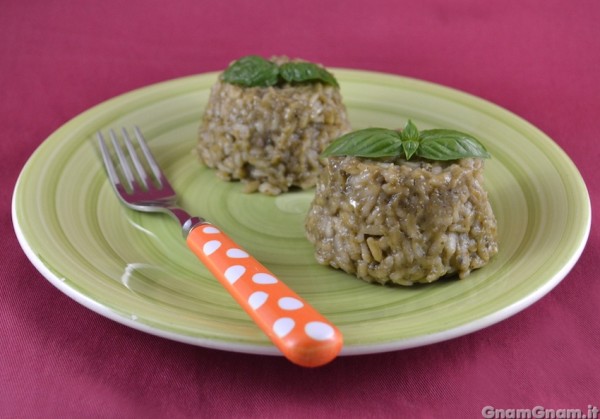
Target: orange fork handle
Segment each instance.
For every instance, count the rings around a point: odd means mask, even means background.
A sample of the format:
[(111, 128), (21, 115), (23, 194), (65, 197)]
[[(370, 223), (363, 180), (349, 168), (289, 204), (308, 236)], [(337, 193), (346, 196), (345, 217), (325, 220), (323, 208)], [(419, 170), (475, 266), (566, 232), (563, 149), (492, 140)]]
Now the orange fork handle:
[(291, 362), (306, 367), (315, 367), (323, 365), (333, 360), (341, 350), (343, 343), (343, 336), (336, 327), (288, 287), (260, 263), (237, 245), (227, 236), (216, 227), (208, 223), (204, 223), (193, 228), (189, 233), (186, 240), (188, 245), (192, 250), (285, 356)]

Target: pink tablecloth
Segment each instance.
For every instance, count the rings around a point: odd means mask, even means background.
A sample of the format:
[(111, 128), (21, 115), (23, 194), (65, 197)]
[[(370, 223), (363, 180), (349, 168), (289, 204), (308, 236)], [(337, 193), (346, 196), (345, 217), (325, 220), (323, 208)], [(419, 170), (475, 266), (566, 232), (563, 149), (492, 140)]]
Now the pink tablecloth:
[(288, 54), (333, 66), (381, 71), (419, 78), (454, 87), (495, 102), (532, 122), (556, 141), (576, 163), (587, 184), (594, 209), (600, 205), (600, 185), (598, 176), (600, 119), (600, 5), (598, 1), (515, 0), (499, 2), (427, 0), (423, 1), (232, 1), (42, 1), (4, 0), (0, 6), (0, 123), (2, 219), (0, 241), (3, 256), (0, 283), (0, 417), (79, 417), (128, 418), (147, 417), (480, 417), (485, 406), (502, 409), (577, 408), (600, 405), (600, 228), (593, 224), (588, 244), (576, 266), (561, 284), (538, 303), (506, 321), (473, 334), (421, 348), (382, 354), (340, 358), (320, 369), (301, 369), (279, 358), (230, 353), (177, 343), (127, 328), (90, 311), (59, 292), (34, 269), (18, 245), (10, 219), (11, 194), (19, 172), (29, 156), (49, 134), (77, 114), (113, 96), (141, 86), (181, 76), (222, 69), (231, 59), (248, 54)]

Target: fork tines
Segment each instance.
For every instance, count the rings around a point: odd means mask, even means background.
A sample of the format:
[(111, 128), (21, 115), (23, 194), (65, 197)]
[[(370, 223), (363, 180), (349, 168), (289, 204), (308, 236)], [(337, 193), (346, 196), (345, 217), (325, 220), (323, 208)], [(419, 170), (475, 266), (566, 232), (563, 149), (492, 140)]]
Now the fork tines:
[(122, 175), (121, 177), (118, 174), (117, 168), (114, 163), (105, 140), (101, 132), (96, 133), (103, 160), (111, 182), (116, 186), (120, 185), (122, 177), (126, 189), (130, 191), (135, 190), (139, 179), (142, 188), (147, 189), (151, 186), (149, 182), (152, 182), (145, 167), (146, 165), (150, 170), (152, 176), (158, 187), (162, 187), (164, 182), (163, 176), (159, 166), (149, 149), (140, 129), (136, 126), (134, 130), (136, 141), (144, 157), (145, 163), (141, 160), (126, 129), (122, 128), (122, 136), (127, 154), (113, 129), (108, 131), (111, 142), (119, 163)]

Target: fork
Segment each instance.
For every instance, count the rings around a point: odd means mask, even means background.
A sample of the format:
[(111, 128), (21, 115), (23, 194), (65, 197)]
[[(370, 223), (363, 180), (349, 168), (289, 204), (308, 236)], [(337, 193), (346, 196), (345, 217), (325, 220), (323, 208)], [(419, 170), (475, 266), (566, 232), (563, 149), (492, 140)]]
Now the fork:
[(109, 135), (114, 151), (112, 155), (102, 133), (97, 132), (97, 139), (106, 171), (110, 182), (121, 202), (133, 210), (148, 212), (160, 212), (169, 214), (181, 224), (185, 240), (189, 247), (285, 356), (293, 363), (307, 367), (316, 367), (328, 363), (337, 356), (343, 346), (343, 337), (339, 330), (328, 320), (288, 287), (264, 266), (239, 246), (217, 227), (202, 218), (190, 215), (176, 204), (176, 195), (152, 154), (139, 128), (135, 127), (134, 132), (140, 153), (136, 148), (126, 129), (122, 128), (122, 142), (111, 128)]

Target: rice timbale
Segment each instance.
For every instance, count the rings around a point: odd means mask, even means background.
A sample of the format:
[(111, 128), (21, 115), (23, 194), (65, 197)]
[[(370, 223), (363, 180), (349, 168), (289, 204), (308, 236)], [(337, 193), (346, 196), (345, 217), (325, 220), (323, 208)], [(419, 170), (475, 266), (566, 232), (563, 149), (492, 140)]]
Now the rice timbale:
[[(217, 175), (224, 180), (241, 180), (245, 185), (245, 192), (258, 191), (265, 194), (277, 195), (294, 187), (304, 189), (314, 187), (318, 173), (323, 169), (323, 163), (319, 156), (332, 140), (351, 129), (338, 84), (326, 83), (319, 80), (292, 82), (281, 79), (274, 85), (249, 87), (224, 81), (223, 72), (213, 87), (201, 122), (197, 152), (202, 163), (216, 170)], [(291, 62), (306, 63), (300, 60), (290, 60), (285, 57), (276, 57), (268, 61), (278, 66)], [(325, 71), (322, 66), (312, 67)]]
[(498, 251), (496, 235), (497, 224), (483, 184), (484, 159), (466, 158), (451, 161), (405, 160), (401, 158), (374, 159), (348, 156), (328, 157), (328, 163), (317, 184), (315, 196), (306, 219), (305, 225), (307, 237), (315, 245), (315, 255), (318, 262), (351, 273), (368, 282), (410, 285), (417, 283), (429, 283), (454, 274), (463, 279), (474, 269), (484, 266)]

